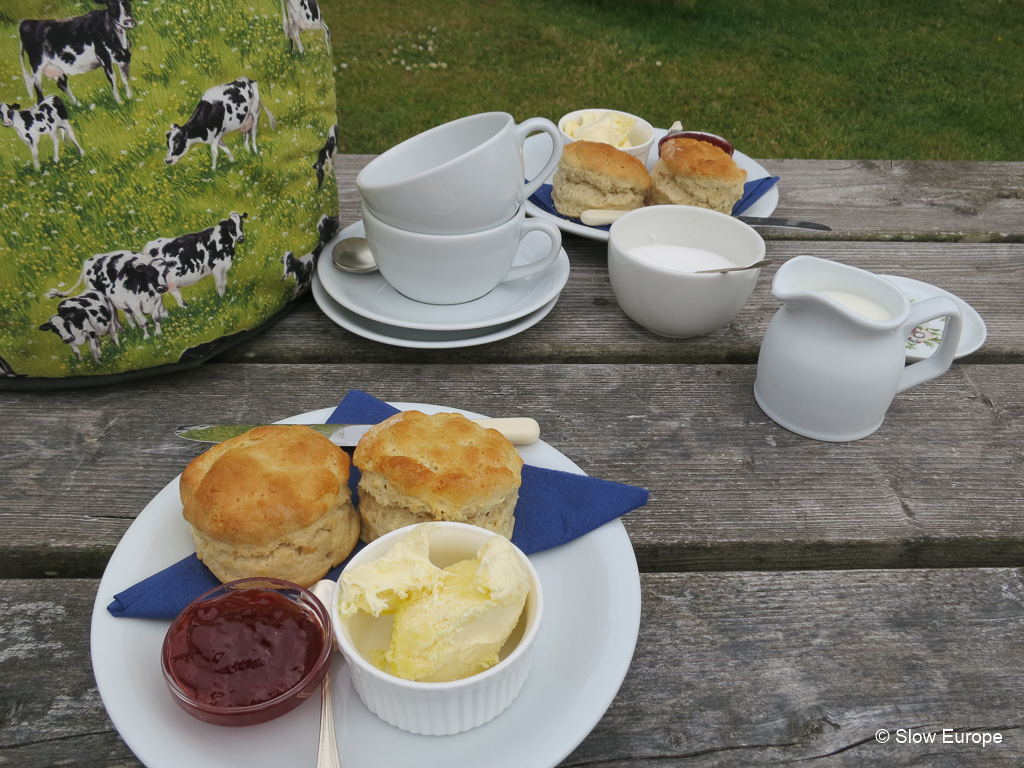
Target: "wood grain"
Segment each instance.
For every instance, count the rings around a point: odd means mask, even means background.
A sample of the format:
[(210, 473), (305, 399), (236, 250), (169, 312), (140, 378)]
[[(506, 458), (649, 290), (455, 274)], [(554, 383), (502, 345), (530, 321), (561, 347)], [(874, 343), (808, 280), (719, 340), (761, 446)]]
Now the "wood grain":
[(345, 362), (386, 363), (652, 363), (756, 363), (762, 337), (780, 303), (771, 293), (771, 283), (777, 269), (788, 259), (803, 254), (838, 261), (879, 273), (913, 278), (954, 292), (978, 311), (989, 329), (986, 343), (965, 362), (1024, 362), (1024, 300), (1024, 244), (767, 242), (767, 255), (776, 262), (764, 269), (746, 306), (730, 324), (708, 335), (689, 339), (671, 339), (656, 335), (631, 320), (618, 306), (608, 275), (605, 245), (571, 236), (565, 240), (571, 263), (569, 280), (552, 312), (538, 325), (504, 341), (460, 349), (442, 350), (410, 349), (368, 341), (334, 324), (311, 300), (268, 331), (224, 353), (217, 362), (322, 363)]
[[(799, 762), (841, 768), (885, 766), (1019, 766), (1024, 758), (1021, 734), (1024, 723), (1024, 649), (1019, 632), (1024, 619), (1024, 583), (1020, 569), (971, 569), (642, 575), (642, 625), (631, 668), (607, 714), (562, 766), (682, 766), (698, 768), (743, 765), (750, 768)], [(27, 768), (63, 764), (106, 766), (138, 765), (107, 719), (89, 669), (89, 616), (97, 582), (90, 580), (0, 581), (0, 606), (6, 619), (0, 626), (0, 763)], [(997, 746), (941, 744), (944, 727), (959, 733), (999, 733), (1004, 741)], [(900, 728), (938, 734), (938, 743), (927, 746), (895, 743)], [(873, 736), (880, 727), (892, 731), (892, 742), (882, 745)]]
[[(1024, 242), (1024, 162), (985, 162), (823, 160), (760, 159), (759, 163), (771, 174), (779, 176), (779, 203), (775, 215), (823, 223), (833, 228), (830, 233), (774, 228), (763, 228), (765, 239), (812, 241), (817, 240), (905, 240), (963, 242)], [(334, 166), (338, 180), (343, 225), (360, 219), (358, 192), (354, 184), (358, 172), (374, 155), (338, 155)]]
[(539, 419), (543, 437), (594, 477), (639, 485), (651, 491), (650, 503), (624, 519), (644, 571), (761, 569), (993, 566), (1024, 564), (1023, 472), (1024, 410), (1020, 385), (1024, 372), (1020, 365), (957, 365), (949, 374), (897, 396), (880, 431), (862, 441), (837, 444), (812, 441), (780, 429), (759, 410), (751, 394), (756, 368), (748, 365), (520, 365), (516, 366), (382, 365), (251, 365), (206, 365), (194, 371), (124, 386), (63, 393), (5, 393), (6, 427), (0, 439), (0, 523), (6, 533), (0, 545), (0, 577), (96, 576), (138, 511), (203, 448), (173, 436), (172, 429), (182, 423), (258, 423), (332, 405), (350, 388), (363, 389), (385, 399), (451, 405), (491, 415), (528, 415)]

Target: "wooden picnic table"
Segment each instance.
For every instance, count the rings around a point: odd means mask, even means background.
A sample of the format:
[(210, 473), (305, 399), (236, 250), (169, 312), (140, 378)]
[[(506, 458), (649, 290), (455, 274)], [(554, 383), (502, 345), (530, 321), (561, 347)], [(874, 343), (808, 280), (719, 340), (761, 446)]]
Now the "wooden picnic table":
[[(99, 578), (118, 541), (146, 503), (202, 449), (172, 435), (178, 423), (270, 421), (335, 404), (348, 389), (363, 389), (385, 400), (436, 403), (494, 415), (530, 415), (540, 421), (543, 438), (592, 475), (648, 488), (651, 502), (623, 519), (642, 573), (642, 622), (632, 665), (607, 714), (562, 765), (639, 766), (895, 765), (1018, 766), (1024, 763), (1024, 292), (1024, 163), (760, 160), (781, 182), (777, 215), (827, 223), (833, 232), (762, 229), (771, 260), (746, 307), (728, 327), (704, 337), (677, 341), (647, 333), (619, 310), (608, 281), (605, 244), (566, 235), (572, 273), (560, 299), (546, 320), (519, 335), (488, 345), (452, 350), (412, 350), (365, 340), (334, 325), (310, 299), (273, 328), (195, 370), (116, 386), (49, 392), (0, 392), (0, 764), (18, 766), (139, 764), (106, 717), (89, 665), (90, 616)], [(969, 302), (987, 322), (988, 341), (943, 376), (897, 396), (881, 429), (865, 440), (838, 444), (809, 441), (772, 423), (751, 396), (760, 340), (778, 304), (769, 290), (777, 266), (801, 253), (936, 284)], [(342, 225), (359, 218), (354, 177), (370, 156), (338, 156)], [(899, 743), (899, 731), (936, 734), (931, 743)], [(960, 740), (1000, 735), (1001, 744), (954, 743)]]

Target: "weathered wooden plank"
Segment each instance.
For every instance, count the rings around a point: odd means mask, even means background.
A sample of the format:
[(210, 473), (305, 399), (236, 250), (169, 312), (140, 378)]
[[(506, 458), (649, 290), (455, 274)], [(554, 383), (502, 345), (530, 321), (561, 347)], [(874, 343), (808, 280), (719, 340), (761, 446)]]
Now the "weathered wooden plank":
[[(1024, 618), (1024, 585), (1019, 568), (960, 570), (858, 571), (642, 575), (643, 609), (640, 634), (631, 669), (605, 717), (562, 765), (655, 766), (765, 766), (798, 761), (842, 768), (886, 765), (1018, 766), (1024, 758), (1020, 736), (1024, 706), (1024, 650), (1019, 631)], [(91, 676), (89, 660), (89, 614), (97, 583), (90, 580), (0, 581), (0, 603), (6, 619), (0, 626), (0, 763), (30, 767), (56, 765), (123, 766), (138, 765), (107, 719)], [(942, 728), (957, 734), (1001, 734), (1001, 745), (942, 744)], [(932, 745), (897, 743), (899, 729), (938, 735)], [(889, 744), (879, 744), (873, 735), (882, 727), (893, 733)]]
[(504, 341), (454, 350), (421, 350), (392, 346), (364, 339), (334, 324), (311, 300), (270, 330), (220, 356), (218, 362), (317, 363), (343, 362), (450, 363), (560, 362), (691, 362), (695, 363), (756, 362), (763, 333), (780, 304), (771, 293), (771, 281), (779, 266), (792, 257), (804, 254), (843, 262), (881, 274), (896, 274), (936, 285), (957, 294), (980, 312), (988, 327), (988, 340), (969, 362), (1024, 362), (1024, 325), (1020, 321), (1024, 292), (1024, 245), (1008, 244), (769, 242), (767, 253), (775, 262), (764, 270), (744, 310), (727, 326), (707, 336), (674, 340), (651, 333), (631, 320), (618, 306), (608, 276), (605, 245), (571, 236), (566, 243), (572, 266), (568, 283), (553, 311), (539, 325)]
[(5, 428), (0, 439), (0, 510), (0, 577), (99, 575), (109, 554), (140, 509), (202, 449), (171, 435), (176, 424), (272, 420), (336, 403), (348, 388), (364, 389), (385, 399), (453, 405), (492, 415), (532, 415), (540, 421), (543, 437), (594, 476), (643, 486), (651, 492), (650, 504), (624, 520), (644, 570), (691, 570), (1012, 565), (1024, 564), (1024, 477), (1020, 447), (1024, 442), (1021, 366), (956, 365), (948, 375), (898, 395), (882, 428), (868, 439), (842, 444), (815, 442), (789, 433), (767, 419), (752, 399), (755, 366), (615, 365), (424, 366), (356, 365), (311, 366), (207, 365), (192, 372), (115, 387), (63, 393), (4, 393)]
[[(817, 240), (891, 240), (1013, 242), (1024, 242), (1024, 162), (985, 162), (826, 160), (759, 159), (768, 172), (780, 176), (777, 215), (823, 223), (833, 227), (831, 234), (778, 228), (762, 230), (766, 239)], [(359, 197), (353, 181), (359, 170), (372, 159), (373, 155), (339, 155), (336, 160), (343, 224), (359, 220)]]

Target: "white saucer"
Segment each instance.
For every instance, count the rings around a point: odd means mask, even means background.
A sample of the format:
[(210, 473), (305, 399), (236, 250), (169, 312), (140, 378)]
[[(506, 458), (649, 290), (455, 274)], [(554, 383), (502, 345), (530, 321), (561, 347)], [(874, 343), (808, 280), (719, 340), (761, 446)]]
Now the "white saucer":
[[(547, 134), (540, 133), (529, 137), (524, 144), (524, 162), (526, 179), (533, 178), (543, 167), (550, 155), (551, 141)], [(603, 241), (608, 241), (608, 231), (588, 226), (552, 215), (527, 199), (526, 207), (528, 215), (547, 218), (552, 221), (563, 231), (591, 239)], [(746, 216), (769, 217), (775, 210), (779, 201), (778, 184), (775, 184), (760, 198), (742, 214)], [(733, 157), (739, 167), (747, 172), (747, 181), (769, 177), (773, 175), (758, 163), (736, 149)], [(648, 171), (652, 169), (658, 158), (657, 148), (658, 140), (667, 134), (667, 129), (655, 128), (654, 133), (655, 138), (647, 164)], [(552, 178), (548, 178), (545, 183), (552, 184)]]
[[(487, 295), (473, 301), (455, 305), (434, 305), (418, 302), (403, 296), (387, 283), (379, 272), (364, 274), (343, 273), (334, 266), (326, 247), (316, 267), (322, 286), (333, 300), (346, 309), (367, 319), (402, 328), (435, 331), (452, 331), (490, 328), (519, 319), (542, 308), (556, 298), (567, 282), (570, 269), (568, 256), (563, 248), (551, 267), (535, 275), (501, 283)], [(542, 257), (549, 245), (547, 238), (541, 233), (529, 233), (522, 242), (514, 264), (524, 264)], [(341, 231), (339, 237), (363, 237), (366, 233), (360, 220)]]
[[(974, 308), (958, 297), (934, 285), (906, 277), (887, 275), (880, 276), (897, 286), (912, 302), (921, 301), (938, 296), (946, 296), (952, 298), (961, 310), (963, 327), (954, 358), (960, 358), (975, 351), (982, 346), (987, 336), (987, 328), (981, 316)], [(932, 355), (940, 342), (946, 321), (944, 317), (916, 327), (914, 333), (906, 342), (907, 359), (911, 361), (923, 360)]]
[(318, 275), (313, 275), (312, 290), (314, 299), (322, 311), (333, 321), (350, 332), (368, 339), (399, 347), (427, 349), (444, 349), (474, 346), (501, 340), (522, 332), (543, 320), (558, 301), (558, 295), (539, 309), (513, 321), (483, 328), (452, 331), (430, 331), (406, 328), (384, 324), (364, 317), (345, 308), (332, 299), (323, 286)]

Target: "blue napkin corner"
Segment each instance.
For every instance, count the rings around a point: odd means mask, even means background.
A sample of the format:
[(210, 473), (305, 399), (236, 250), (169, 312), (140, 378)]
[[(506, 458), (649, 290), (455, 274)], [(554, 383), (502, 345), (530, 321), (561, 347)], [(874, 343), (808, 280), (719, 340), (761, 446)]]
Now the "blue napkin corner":
[[(512, 541), (528, 555), (550, 549), (573, 540), (647, 503), (650, 494), (641, 488), (562, 471), (524, 465), (518, 501), (515, 512), (516, 521)], [(172, 619), (195, 598), (221, 583), (195, 555), (191, 554), (173, 565), (117, 594), (107, 608), (114, 617)], [(399, 411), (362, 390), (350, 390), (326, 423), (378, 423)], [(345, 561), (331, 569), (325, 578), (336, 580), (350, 557), (363, 546), (360, 541)], [(350, 486), (354, 489), (358, 479), (358, 469), (352, 467)]]

